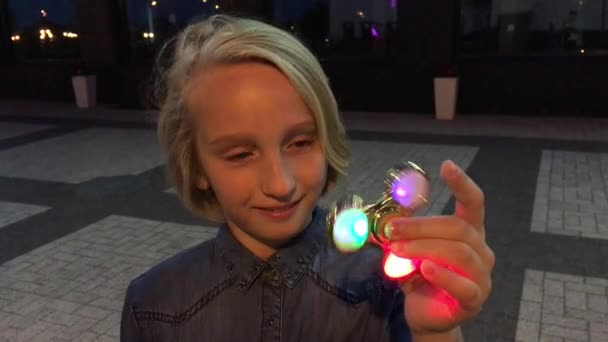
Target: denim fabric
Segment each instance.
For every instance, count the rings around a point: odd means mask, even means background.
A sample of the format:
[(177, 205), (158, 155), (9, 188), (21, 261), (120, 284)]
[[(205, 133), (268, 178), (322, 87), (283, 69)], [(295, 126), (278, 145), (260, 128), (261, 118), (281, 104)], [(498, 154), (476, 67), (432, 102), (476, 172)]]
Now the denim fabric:
[(396, 283), (384, 279), (381, 267), (382, 252), (375, 248), (364, 248), (360, 252), (349, 255), (340, 255), (325, 239), (325, 212), (318, 208), (313, 211), (313, 220), (304, 232), (290, 244), (281, 249), (266, 261), (259, 259), (241, 245), (224, 226), (219, 231), (217, 237), (166, 260), (132, 281), (126, 294), (121, 325), (121, 341), (410, 341), (410, 334), (403, 315), (403, 296)]

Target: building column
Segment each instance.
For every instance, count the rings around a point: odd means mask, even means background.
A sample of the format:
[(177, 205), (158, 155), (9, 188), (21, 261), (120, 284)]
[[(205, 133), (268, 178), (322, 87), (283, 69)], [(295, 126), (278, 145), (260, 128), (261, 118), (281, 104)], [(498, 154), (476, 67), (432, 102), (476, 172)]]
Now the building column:
[(88, 65), (110, 65), (125, 62), (129, 55), (129, 39), (127, 23), (126, 4), (126, 0), (74, 0), (81, 54), (81, 58), (84, 63)]
[(401, 72), (408, 97), (412, 99), (408, 106), (417, 111), (427, 112), (433, 109), (433, 77), (439, 68), (456, 61), (460, 35), (460, 0), (399, 0), (397, 18), (397, 46)]
[(0, 63), (8, 63), (14, 61), (14, 53), (13, 44), (10, 38), (12, 34), (11, 27), (11, 19), (8, 6), (8, 0), (0, 0)]

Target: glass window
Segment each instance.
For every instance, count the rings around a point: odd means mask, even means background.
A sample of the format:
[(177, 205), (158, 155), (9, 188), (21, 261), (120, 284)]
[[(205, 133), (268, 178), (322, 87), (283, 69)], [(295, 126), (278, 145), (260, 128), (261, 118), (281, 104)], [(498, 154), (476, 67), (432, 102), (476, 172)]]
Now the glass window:
[(462, 0), (461, 17), (463, 43), (462, 48), (465, 54), (481, 54), (519, 55), (526, 54), (551, 55), (569, 54), (582, 55), (604, 55), (608, 52), (607, 13), (607, 0)]
[(317, 55), (326, 57), (345, 56), (385, 56), (393, 54), (396, 29), (397, 7), (397, 0), (354, 0), (350, 1), (336, 0), (304, 0), (300, 1), (276, 0), (273, 2), (274, 12), (274, 24), (294, 33), (304, 41)]
[(79, 57), (79, 48), (73, 0), (8, 0), (11, 25), (11, 41), (14, 45), (15, 56), (20, 60), (35, 59), (58, 59)]
[(152, 56), (161, 45), (165, 41), (171, 37), (177, 32), (191, 22), (200, 20), (206, 18), (211, 15), (222, 12), (221, 1), (213, 0), (182, 0), (178, 1), (160, 0), (128, 0), (127, 7), (131, 47), (135, 50), (135, 55), (144, 56)]
[(213, 14), (243, 10), (253, 10), (259, 12), (255, 17), (264, 20), (293, 33), (306, 43), (318, 56), (384, 56), (393, 54), (396, 29), (397, 0), (355, 0), (351, 1), (337, 0), (260, 0), (256, 2), (217, 0), (182, 0), (178, 1), (160, 0), (127, 0), (127, 7), (131, 45), (135, 55), (152, 56), (163, 42), (191, 22), (204, 19)]

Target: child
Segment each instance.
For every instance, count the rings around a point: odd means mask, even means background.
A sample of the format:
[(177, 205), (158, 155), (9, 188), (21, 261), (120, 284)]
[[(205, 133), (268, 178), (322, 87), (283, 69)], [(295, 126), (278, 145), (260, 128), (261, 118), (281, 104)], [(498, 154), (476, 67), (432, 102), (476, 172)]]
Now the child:
[(174, 39), (173, 59), (164, 79), (165, 90), (158, 125), (160, 141), (166, 151), (168, 175), (185, 206), (201, 216), (222, 222), (217, 237), (164, 261), (133, 281), (127, 290), (121, 326), (122, 341), (456, 341), (462, 339), (459, 324), (477, 315), (490, 291), (490, 274), (494, 261), (492, 252), (485, 243), (483, 228), (483, 196), (478, 187), (453, 163), (445, 161), (440, 174), (459, 202), (454, 216), (392, 219), (387, 229), (393, 242), (392, 249), (396, 255), (423, 259), (421, 276), (402, 284), (387, 280), (381, 272), (382, 252), (371, 247), (350, 255), (341, 255), (325, 241), (325, 212), (317, 207), (317, 202), (345, 172), (348, 162), (348, 150), (336, 103), (320, 65), (310, 52), (288, 33), (256, 21), (225, 16), (214, 16), (203, 22), (190, 25)]

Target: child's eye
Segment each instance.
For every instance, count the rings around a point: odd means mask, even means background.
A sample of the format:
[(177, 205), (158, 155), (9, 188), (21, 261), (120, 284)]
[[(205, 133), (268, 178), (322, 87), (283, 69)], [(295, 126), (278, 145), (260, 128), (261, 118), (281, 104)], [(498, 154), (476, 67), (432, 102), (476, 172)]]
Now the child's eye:
[(292, 144), (294, 147), (299, 148), (304, 148), (308, 147), (312, 145), (314, 141), (312, 140), (307, 139), (305, 140), (300, 140), (293, 143)]
[(229, 161), (241, 161), (245, 160), (253, 154), (250, 152), (241, 152), (231, 155), (225, 158)]

